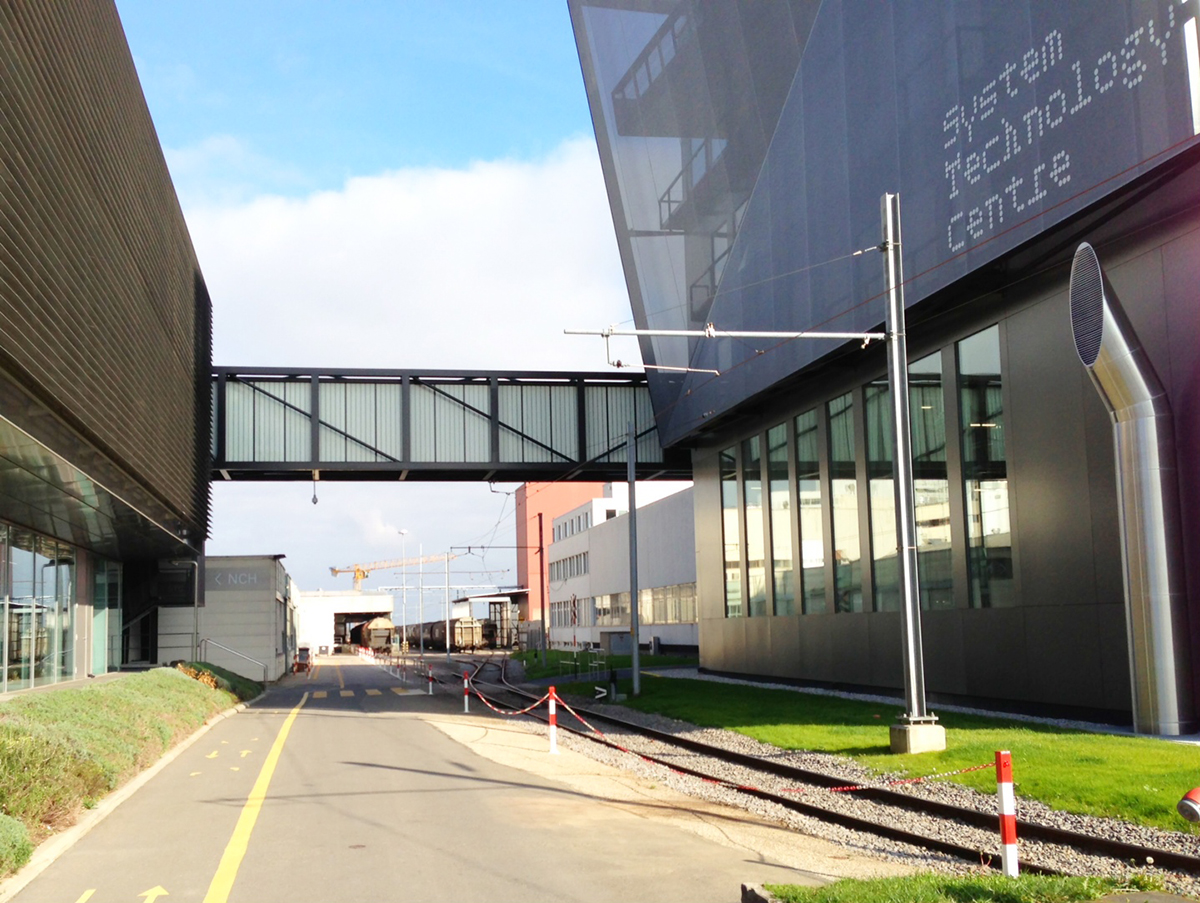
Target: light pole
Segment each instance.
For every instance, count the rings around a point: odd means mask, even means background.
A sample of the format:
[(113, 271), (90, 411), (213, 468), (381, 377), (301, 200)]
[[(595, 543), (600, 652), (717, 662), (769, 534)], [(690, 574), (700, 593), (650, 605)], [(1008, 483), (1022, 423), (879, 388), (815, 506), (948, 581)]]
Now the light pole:
[[(407, 563), (402, 567), (402, 626), (401, 649), (407, 638), (406, 625), (407, 589)], [(400, 529), (398, 532), (402, 540), (402, 560), (407, 562), (406, 545), (407, 529)]]

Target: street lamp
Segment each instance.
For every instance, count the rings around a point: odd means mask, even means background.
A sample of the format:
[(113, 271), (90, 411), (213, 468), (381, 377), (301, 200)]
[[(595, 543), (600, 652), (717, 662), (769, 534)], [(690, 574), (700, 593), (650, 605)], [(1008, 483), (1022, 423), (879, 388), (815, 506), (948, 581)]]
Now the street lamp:
[[(401, 648), (406, 640), (406, 617), (407, 595), (407, 563), (402, 568), (402, 625)], [(402, 540), (402, 560), (407, 562), (406, 547), (406, 538), (409, 531), (401, 528), (398, 532)]]

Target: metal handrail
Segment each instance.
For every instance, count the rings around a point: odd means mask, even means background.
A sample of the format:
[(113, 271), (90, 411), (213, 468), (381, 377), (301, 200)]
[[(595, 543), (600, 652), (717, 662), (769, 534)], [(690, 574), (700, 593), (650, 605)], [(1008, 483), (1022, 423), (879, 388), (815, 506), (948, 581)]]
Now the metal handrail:
[(204, 661), (204, 651), (206, 644), (210, 644), (227, 652), (258, 665), (263, 668), (263, 684), (268, 683), (267, 670), (268, 666), (264, 663), (249, 657), (238, 651), (208, 638), (203, 638), (200, 642), (200, 658)]

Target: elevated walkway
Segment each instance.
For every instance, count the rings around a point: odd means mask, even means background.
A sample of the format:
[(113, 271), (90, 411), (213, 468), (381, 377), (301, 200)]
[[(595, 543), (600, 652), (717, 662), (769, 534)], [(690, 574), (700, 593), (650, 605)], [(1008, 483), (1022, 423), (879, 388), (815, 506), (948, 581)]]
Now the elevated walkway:
[(689, 452), (661, 449), (644, 374), (614, 375), (610, 373), (342, 369), (336, 370), (218, 367), (213, 370), (212, 480), (394, 480), (519, 482), (560, 480), (601, 481), (626, 479), (627, 426), (632, 420), (637, 432), (637, 475), (639, 479), (692, 479)]

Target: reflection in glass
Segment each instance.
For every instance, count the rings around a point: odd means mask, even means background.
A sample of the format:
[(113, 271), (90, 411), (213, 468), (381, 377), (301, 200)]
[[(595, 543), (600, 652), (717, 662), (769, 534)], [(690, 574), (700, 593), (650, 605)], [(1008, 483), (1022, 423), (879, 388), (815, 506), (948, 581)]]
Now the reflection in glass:
[(766, 557), (762, 500), (761, 454), (759, 437), (755, 436), (743, 442), (743, 492), (745, 511), (745, 532), (750, 616), (762, 616), (766, 614)]
[(874, 597), (874, 611), (898, 611), (900, 607), (900, 587), (893, 464), (894, 456), (892, 432), (890, 391), (886, 378), (872, 382), (865, 387), (868, 479)]
[(795, 612), (795, 597), (792, 554), (792, 525), (788, 468), (787, 424), (780, 424), (767, 431), (768, 453), (768, 472), (771, 521), (771, 539), (773, 570), (774, 615), (789, 615)]
[(29, 532), (10, 528), (11, 586), (8, 602), (8, 620), (6, 666), (8, 692), (33, 686), (33, 664), (35, 660), (35, 632), (34, 623), (35, 601), (35, 582), (33, 538)]
[(970, 603), (972, 607), (998, 607), (1015, 605), (1004, 431), (999, 336), (998, 325), (958, 342), (958, 367), (963, 439), (964, 488), (966, 503)]
[(820, 613), (826, 610), (824, 537), (822, 501), (822, 488), (819, 469), (818, 411), (814, 409), (798, 416), (795, 421), (797, 457), (797, 476), (802, 576), (803, 612), (808, 613)]
[(725, 577), (725, 617), (743, 617), (741, 585), (741, 567), (739, 514), (737, 500), (737, 471), (735, 450), (731, 448), (720, 453), (719, 462), (722, 508), (722, 521)]
[(854, 439), (853, 408), (852, 394), (848, 393), (828, 402), (830, 456), (831, 498), (833, 521), (833, 535), (835, 612), (859, 612), (863, 610), (860, 539)]
[(953, 591), (949, 491), (946, 456), (945, 418), (941, 371), (941, 353), (937, 352), (909, 365), (910, 417), (912, 428), (914, 487), (918, 551), (917, 556), (922, 608), (929, 609), (954, 608)]

